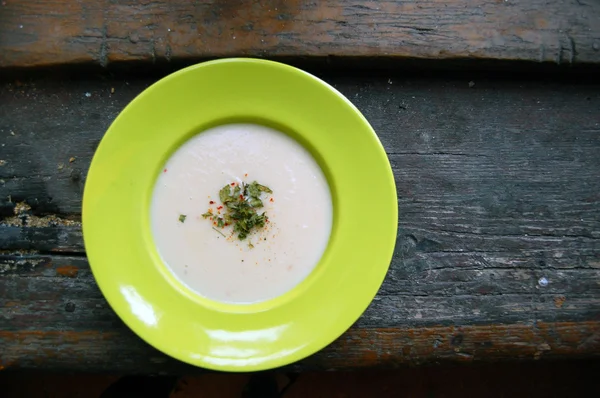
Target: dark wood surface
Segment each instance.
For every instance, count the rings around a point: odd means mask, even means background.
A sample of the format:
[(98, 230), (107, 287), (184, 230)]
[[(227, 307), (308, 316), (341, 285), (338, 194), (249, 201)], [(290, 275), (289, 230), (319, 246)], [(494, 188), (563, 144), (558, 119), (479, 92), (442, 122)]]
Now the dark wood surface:
[(309, 397), (356, 398), (396, 398), (400, 397), (423, 398), (454, 398), (475, 397), (498, 398), (539, 398), (594, 397), (600, 396), (600, 384), (597, 379), (600, 371), (600, 360), (575, 360), (571, 361), (539, 361), (484, 364), (454, 364), (447, 366), (425, 366), (387, 370), (371, 370), (330, 372), (326, 371), (296, 373), (276, 371), (245, 374), (205, 372), (181, 377), (147, 375), (136, 375), (121, 377), (113, 374), (63, 373), (37, 371), (29, 372), (0, 372), (0, 390), (7, 398), (69, 398), (73, 397), (100, 398), (198, 398), (305, 398)]
[[(541, 361), (483, 364), (454, 364), (447, 366), (425, 366), (387, 370), (371, 370), (330, 372), (326, 371), (296, 373), (276, 371), (245, 374), (206, 372), (182, 377), (133, 375), (121, 378), (113, 374), (103, 374), (40, 372), (0, 372), (0, 390), (7, 398), (69, 398), (73, 397), (100, 398), (269, 398), (305, 398), (310, 397), (325, 398), (396, 398), (400, 397), (423, 398), (454, 398), (475, 397), (498, 398), (540, 398), (595, 397), (600, 396), (600, 384), (597, 379), (600, 371), (600, 360), (575, 360), (571, 361)], [(173, 390), (169, 395), (165, 390)]]
[[(388, 154), (396, 179), (399, 201), (399, 233), (391, 268), (380, 292), (366, 312), (347, 333), (325, 350), (291, 367), (298, 369), (341, 369), (439, 362), (592, 357), (600, 357), (600, 83), (434, 78), (333, 73), (320, 75), (352, 100), (374, 126)], [(156, 78), (113, 78), (107, 76), (81, 79), (46, 79), (0, 82), (0, 369), (51, 369), (128, 372), (186, 372), (191, 369), (149, 347), (124, 326), (104, 300), (93, 279), (85, 257), (80, 224), (81, 196), (91, 158), (108, 125), (128, 102)]]
[(525, 61), (554, 64), (600, 64), (600, 2), (593, 0), (483, 0), (432, 0), (415, 2), (394, 0), (369, 1), (345, 0), (302, 1), (298, 0), (266, 0), (256, 1), (234, 0), (146, 0), (142, 1), (82, 0), (1, 0), (0, 5), (0, 67), (42, 66), (85, 63), (105, 66), (115, 63), (131, 61), (165, 62), (227, 56), (294, 57), (386, 57), (397, 58)]

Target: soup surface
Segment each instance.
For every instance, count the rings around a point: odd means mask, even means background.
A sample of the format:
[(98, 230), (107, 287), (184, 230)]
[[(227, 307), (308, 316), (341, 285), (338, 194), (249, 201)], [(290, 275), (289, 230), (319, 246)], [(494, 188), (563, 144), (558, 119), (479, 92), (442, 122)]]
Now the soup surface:
[[(327, 246), (332, 224), (332, 202), (326, 178), (311, 154), (293, 139), (275, 129), (253, 124), (228, 124), (209, 129), (185, 142), (168, 160), (156, 182), (153, 192), (150, 217), (153, 237), (158, 251), (171, 272), (182, 282), (200, 295), (217, 301), (233, 303), (251, 303), (271, 299), (290, 290), (310, 274), (319, 261)], [(210, 218), (201, 217), (210, 209), (215, 212), (222, 211), (218, 192), (227, 184), (249, 184), (255, 181), (270, 188), (273, 192), (260, 195), (265, 206), (257, 209), (258, 214), (266, 213), (269, 221), (242, 240), (234, 234), (231, 226), (218, 227)]]

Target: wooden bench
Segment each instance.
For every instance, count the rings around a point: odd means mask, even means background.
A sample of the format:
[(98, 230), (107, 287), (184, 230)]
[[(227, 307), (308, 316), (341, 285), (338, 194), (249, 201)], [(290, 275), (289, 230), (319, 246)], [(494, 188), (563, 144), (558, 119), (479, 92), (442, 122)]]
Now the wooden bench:
[[(321, 352), (294, 365), (290, 369), (348, 369), (450, 362), (600, 357), (600, 82), (590, 73), (575, 81), (577, 71), (600, 72), (600, 4), (589, 0), (545, 2), (450, 0), (409, 2), (332, 0), (318, 1), (80, 1), (0, 0), (0, 369), (35, 369), (159, 373), (188, 373), (191, 368), (156, 351), (132, 333), (112, 311), (97, 288), (85, 256), (80, 221), (83, 186), (93, 153), (109, 124), (130, 100), (168, 71), (204, 59), (226, 56), (257, 56), (285, 60), (309, 69), (348, 96), (371, 122), (386, 149), (396, 177), (400, 216), (396, 250), (386, 282), (368, 310), (346, 334)], [(522, 69), (546, 72), (544, 79), (518, 75)], [(507, 69), (515, 78), (485, 71)], [(445, 67), (465, 69), (462, 74), (444, 72)], [(415, 72), (414, 66), (428, 69), (427, 77)]]

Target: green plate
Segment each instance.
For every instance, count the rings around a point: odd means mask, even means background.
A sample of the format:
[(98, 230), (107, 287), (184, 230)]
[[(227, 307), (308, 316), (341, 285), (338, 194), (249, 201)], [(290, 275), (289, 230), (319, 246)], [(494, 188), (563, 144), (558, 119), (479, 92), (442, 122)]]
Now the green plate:
[[(108, 302), (125, 323), (144, 340), (166, 354), (196, 366), (227, 371), (253, 371), (282, 366), (309, 356), (334, 341), (358, 319), (377, 292), (387, 272), (395, 244), (397, 225), (397, 202), (394, 178), (384, 149), (366, 119), (343, 95), (321, 80), (303, 71), (280, 63), (251, 59), (224, 59), (199, 64), (174, 73), (149, 87), (126, 107), (109, 128), (94, 156), (86, 183), (83, 204), (83, 228), (86, 250), (95, 277)], [(218, 303), (194, 294), (174, 278), (163, 263), (153, 243), (150, 228), (150, 201), (155, 181), (167, 159), (185, 141), (206, 128), (232, 122), (249, 122), (265, 124), (291, 135), (312, 153), (327, 177), (333, 199), (333, 225), (328, 247), (314, 271), (292, 291), (269, 301), (245, 305)]]

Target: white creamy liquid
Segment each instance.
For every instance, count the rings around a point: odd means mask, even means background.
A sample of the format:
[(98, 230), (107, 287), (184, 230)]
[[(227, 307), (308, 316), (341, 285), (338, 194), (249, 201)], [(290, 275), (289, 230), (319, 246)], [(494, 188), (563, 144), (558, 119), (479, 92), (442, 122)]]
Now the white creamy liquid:
[[(332, 224), (332, 203), (329, 187), (322, 171), (308, 151), (291, 138), (273, 129), (253, 124), (228, 124), (209, 129), (187, 141), (170, 157), (157, 179), (151, 203), (151, 227), (156, 247), (167, 266), (178, 279), (200, 295), (217, 301), (233, 303), (253, 303), (273, 298), (290, 290), (305, 278), (316, 266), (327, 246)], [(210, 208), (216, 209), (221, 204), (218, 193), (223, 186), (230, 183), (254, 182), (270, 187), (274, 193), (262, 195), (264, 206), (258, 213), (266, 212), (269, 221), (264, 228), (252, 233), (243, 242), (232, 236), (231, 227), (218, 228), (227, 238), (215, 230), (211, 221), (200, 216)], [(183, 223), (179, 221), (180, 214), (187, 216)]]

